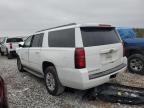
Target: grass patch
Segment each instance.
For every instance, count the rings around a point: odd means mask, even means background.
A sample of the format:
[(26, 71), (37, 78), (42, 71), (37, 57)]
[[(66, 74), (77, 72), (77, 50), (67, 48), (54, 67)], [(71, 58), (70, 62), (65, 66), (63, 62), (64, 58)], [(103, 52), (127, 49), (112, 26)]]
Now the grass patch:
[(142, 28), (138, 28), (134, 29), (136, 32), (138, 37), (143, 37), (144, 39), (144, 29)]

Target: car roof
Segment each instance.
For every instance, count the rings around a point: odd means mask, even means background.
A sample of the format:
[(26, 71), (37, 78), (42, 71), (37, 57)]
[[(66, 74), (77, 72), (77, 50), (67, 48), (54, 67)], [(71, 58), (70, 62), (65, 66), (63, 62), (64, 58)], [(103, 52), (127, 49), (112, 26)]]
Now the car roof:
[(53, 27), (46, 29), (41, 30), (36, 32), (36, 33), (45, 31), (54, 30), (62, 28), (67, 28), (72, 27), (70, 28), (81, 27), (99, 27), (97, 26), (104, 27), (113, 27), (111, 25), (105, 24), (91, 23), (80, 24), (74, 23), (69, 23), (71, 24), (67, 24), (59, 26)]

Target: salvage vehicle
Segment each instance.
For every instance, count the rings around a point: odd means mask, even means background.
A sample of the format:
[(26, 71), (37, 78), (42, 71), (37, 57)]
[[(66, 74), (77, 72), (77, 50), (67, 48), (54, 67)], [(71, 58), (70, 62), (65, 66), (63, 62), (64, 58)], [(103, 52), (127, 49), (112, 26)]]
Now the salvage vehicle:
[(44, 78), (47, 90), (50, 94), (55, 95), (59, 95), (64, 92), (65, 87), (68, 87), (77, 89), (84, 90), (95, 87), (109, 81), (114, 78), (115, 78), (117, 74), (126, 70), (127, 66), (127, 59), (123, 53), (123, 44), (114, 27), (108, 25), (84, 24), (71, 24), (60, 26), (39, 31), (31, 35), (25, 40), (24, 44), (19, 44), (20, 48), (16, 50), (18, 55), (17, 62), (18, 71), (22, 72), (25, 70), (39, 77)]
[(0, 75), (0, 108), (8, 108), (7, 94), (6, 87), (4, 81)]
[(126, 57), (128, 58), (128, 67), (129, 71), (133, 73), (144, 74), (144, 38), (136, 38), (138, 37), (136, 33), (132, 28), (122, 27), (118, 27), (117, 30), (123, 41), (125, 50)]
[(5, 40), (1, 45), (1, 55), (3, 56), (5, 53), (7, 55), (8, 59), (12, 58), (15, 54), (16, 56), (16, 48), (18, 47), (19, 43), (19, 42), (23, 42), (23, 39), (22, 38), (14, 37), (12, 38), (6, 38)]

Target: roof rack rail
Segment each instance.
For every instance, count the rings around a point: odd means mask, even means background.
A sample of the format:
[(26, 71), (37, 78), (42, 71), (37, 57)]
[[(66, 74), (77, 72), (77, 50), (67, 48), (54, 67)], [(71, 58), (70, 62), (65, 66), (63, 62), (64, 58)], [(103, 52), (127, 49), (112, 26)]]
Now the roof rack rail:
[(74, 25), (76, 25), (76, 23), (71, 23), (69, 24), (62, 25), (60, 26), (52, 27), (50, 28), (37, 31), (37, 32), (41, 32), (47, 30), (53, 29), (61, 27), (69, 26)]

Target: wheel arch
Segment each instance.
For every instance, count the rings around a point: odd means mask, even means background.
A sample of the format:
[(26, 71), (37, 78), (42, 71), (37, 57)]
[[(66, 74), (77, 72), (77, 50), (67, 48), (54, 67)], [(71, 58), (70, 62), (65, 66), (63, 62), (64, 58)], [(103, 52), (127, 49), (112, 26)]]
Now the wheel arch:
[(46, 68), (50, 66), (54, 66), (55, 67), (54, 63), (47, 61), (43, 61), (42, 66), (42, 68), (43, 72), (44, 72)]
[(126, 53), (127, 57), (128, 57), (134, 54), (140, 54), (144, 55), (144, 51), (143, 53), (142, 49), (136, 48), (132, 48), (134, 49), (129, 49), (126, 51), (127, 55)]

